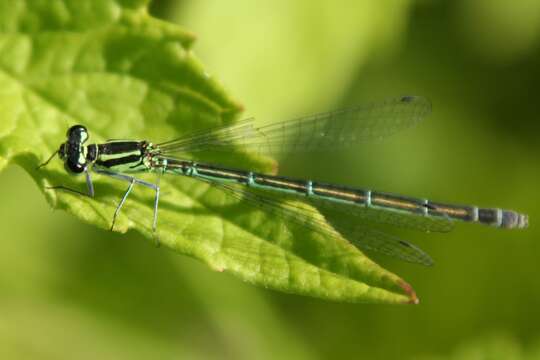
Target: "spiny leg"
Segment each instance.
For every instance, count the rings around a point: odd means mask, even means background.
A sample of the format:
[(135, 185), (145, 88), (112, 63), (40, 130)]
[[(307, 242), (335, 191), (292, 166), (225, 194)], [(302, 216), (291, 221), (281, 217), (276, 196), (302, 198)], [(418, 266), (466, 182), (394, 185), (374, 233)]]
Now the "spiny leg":
[(160, 243), (158, 238), (156, 234), (157, 224), (157, 220), (158, 208), (160, 192), (160, 184), (161, 176), (163, 173), (163, 169), (159, 169), (157, 183), (155, 186), (155, 195), (154, 206), (153, 223), (152, 230), (154, 235), (155, 241), (156, 246), (159, 247)]
[(87, 168), (84, 171), (86, 179), (87, 191), (86, 193), (81, 191), (64, 186), (63, 185), (51, 186), (46, 187), (46, 189), (53, 190), (59, 190), (71, 192), (77, 194), (88, 197), (93, 198), (95, 194), (93, 184), (90, 173)]
[[(154, 210), (152, 226), (152, 231), (155, 235), (157, 228), (157, 213), (158, 209), (159, 197), (160, 190), (159, 185), (154, 184), (126, 175), (119, 173), (114, 172), (107, 170), (98, 169), (94, 169), (97, 173), (111, 177), (117, 179), (129, 182), (130, 184), (127, 190), (115, 211), (111, 228), (112, 231), (116, 220), (122, 207), (135, 184), (139, 184), (147, 187), (152, 189), (156, 192), (154, 203)], [(159, 242), (156, 236), (156, 243), (159, 247)]]
[(87, 168), (85, 171), (85, 174), (86, 180), (88, 192), (91, 198), (92, 197), (93, 199), (94, 195), (94, 191), (93, 182), (92, 182), (90, 173)]
[(119, 214), (120, 210), (125, 202), (128, 196), (132, 189), (135, 182), (133, 179), (132, 181), (130, 181), (128, 188), (121, 200), (119, 204), (117, 206), (114, 213), (112, 222), (110, 230), (113, 231), (116, 220)]

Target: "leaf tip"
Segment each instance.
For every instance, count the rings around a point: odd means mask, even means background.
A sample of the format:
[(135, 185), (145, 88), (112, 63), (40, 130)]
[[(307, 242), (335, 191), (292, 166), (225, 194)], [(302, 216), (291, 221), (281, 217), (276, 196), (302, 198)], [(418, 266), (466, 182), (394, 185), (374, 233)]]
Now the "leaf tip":
[(411, 304), (418, 305), (420, 301), (411, 285), (406, 282), (405, 281), (400, 279), (398, 284), (404, 292), (407, 296), (408, 294), (409, 300), (405, 303), (409, 304)]

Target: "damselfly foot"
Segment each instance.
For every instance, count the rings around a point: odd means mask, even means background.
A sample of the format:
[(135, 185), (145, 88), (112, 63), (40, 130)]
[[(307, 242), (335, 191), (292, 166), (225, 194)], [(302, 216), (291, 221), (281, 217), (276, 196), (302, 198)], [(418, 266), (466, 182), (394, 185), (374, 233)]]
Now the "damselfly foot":
[(48, 190), (57, 190), (69, 192), (88, 197), (93, 199), (94, 198), (94, 194), (92, 194), (77, 190), (78, 189), (74, 189), (61, 185), (57, 185), (59, 186), (46, 186), (45, 189)]

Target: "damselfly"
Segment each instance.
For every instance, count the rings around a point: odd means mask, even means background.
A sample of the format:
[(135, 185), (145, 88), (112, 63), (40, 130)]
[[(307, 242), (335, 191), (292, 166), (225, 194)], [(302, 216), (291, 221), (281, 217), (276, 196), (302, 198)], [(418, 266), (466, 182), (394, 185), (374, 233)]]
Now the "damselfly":
[[(510, 210), (454, 205), (375, 191), (348, 187), (305, 179), (297, 179), (232, 168), (217, 164), (195, 161), (201, 151), (226, 152), (240, 148), (259, 153), (270, 153), (328, 151), (362, 141), (382, 138), (415, 125), (431, 112), (430, 102), (423, 97), (405, 96), (365, 106), (315, 115), (258, 127), (252, 119), (220, 127), (200, 131), (181, 138), (157, 144), (146, 140), (110, 140), (100, 144), (84, 145), (89, 138), (89, 131), (82, 125), (71, 126), (67, 133), (67, 139), (42, 166), (47, 165), (56, 154), (63, 160), (66, 170), (72, 174), (85, 174), (88, 192), (82, 194), (94, 197), (94, 189), (91, 172), (128, 182), (129, 186), (117, 206), (112, 219), (112, 229), (123, 205), (135, 185), (142, 185), (155, 191), (152, 228), (156, 232), (160, 191), (159, 183), (152, 183), (133, 177), (130, 173), (150, 172), (188, 176), (202, 180), (249, 204), (332, 237), (343, 236), (360, 249), (376, 251), (407, 261), (429, 265), (433, 262), (428, 255), (416, 246), (374, 228), (373, 223), (383, 223), (422, 230), (443, 232), (451, 230), (454, 220), (486, 224), (501, 228), (527, 228), (528, 216)], [(322, 210), (329, 208), (357, 218), (331, 226), (314, 215), (314, 211), (279, 198), (281, 196), (311, 203)], [(78, 192), (62, 185), (53, 188)]]

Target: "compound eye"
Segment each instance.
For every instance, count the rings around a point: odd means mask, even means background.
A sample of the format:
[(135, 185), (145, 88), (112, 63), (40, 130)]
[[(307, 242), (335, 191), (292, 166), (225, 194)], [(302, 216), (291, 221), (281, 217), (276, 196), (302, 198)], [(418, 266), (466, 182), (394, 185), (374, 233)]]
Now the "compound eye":
[(67, 132), (67, 137), (69, 142), (84, 143), (88, 138), (88, 133), (87, 128), (81, 125), (76, 125), (71, 127), (70, 127)]
[(80, 173), (84, 172), (85, 168), (84, 165), (80, 164), (81, 163), (73, 162), (68, 160), (64, 163), (65, 169), (69, 172), (76, 174), (80, 174)]

